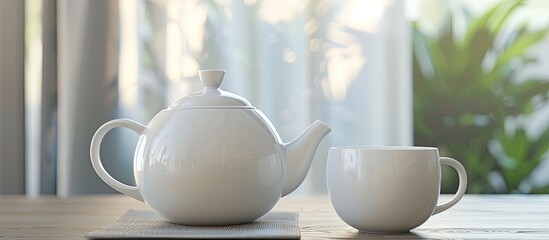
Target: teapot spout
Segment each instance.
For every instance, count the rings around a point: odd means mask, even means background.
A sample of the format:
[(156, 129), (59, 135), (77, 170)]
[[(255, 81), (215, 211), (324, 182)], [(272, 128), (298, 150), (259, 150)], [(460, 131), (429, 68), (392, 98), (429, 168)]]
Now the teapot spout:
[(284, 196), (294, 191), (304, 180), (311, 165), (315, 153), (320, 142), (331, 130), (326, 124), (320, 121), (317, 121), (312, 124), (295, 139), (284, 145), (286, 153), (286, 173), (282, 196)]

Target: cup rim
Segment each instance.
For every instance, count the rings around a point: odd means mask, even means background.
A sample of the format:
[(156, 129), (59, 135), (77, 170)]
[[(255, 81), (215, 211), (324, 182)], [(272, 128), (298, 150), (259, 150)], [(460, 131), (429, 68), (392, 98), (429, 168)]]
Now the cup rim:
[(376, 151), (416, 151), (435, 150), (439, 150), (435, 147), (419, 146), (337, 146), (335, 147), (330, 147), (329, 151), (330, 150), (357, 150)]

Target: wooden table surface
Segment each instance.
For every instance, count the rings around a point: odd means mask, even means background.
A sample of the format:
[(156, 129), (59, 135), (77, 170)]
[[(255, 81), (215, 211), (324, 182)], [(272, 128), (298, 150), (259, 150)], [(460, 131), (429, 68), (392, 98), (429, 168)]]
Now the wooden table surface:
[[(549, 239), (549, 195), (466, 195), (461, 202), (447, 211), (432, 217), (423, 225), (406, 234), (390, 235), (377, 235), (360, 233), (340, 220), (331, 206), (327, 196), (302, 197), (292, 196), (281, 199), (274, 210), (283, 211), (296, 211), (300, 213), (299, 223), (302, 239), (378, 239), (382, 238), (403, 239), (464, 239), (468, 238), (481, 239)], [(64, 200), (48, 197), (30, 199), (20, 196), (0, 196), (0, 239), (82, 239), (84, 233), (102, 228), (114, 221), (128, 209), (147, 210), (147, 205), (127, 197), (118, 195), (95, 195), (91, 196), (76, 197)], [(443, 196), (442, 200), (446, 199), (450, 196)]]

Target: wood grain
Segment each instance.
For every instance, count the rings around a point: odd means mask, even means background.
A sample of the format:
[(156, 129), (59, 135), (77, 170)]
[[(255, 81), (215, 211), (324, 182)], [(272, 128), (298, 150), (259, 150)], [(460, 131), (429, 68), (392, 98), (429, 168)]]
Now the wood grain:
[[(549, 195), (466, 195), (463, 200), (454, 207), (445, 212), (430, 218), (426, 223), (406, 234), (388, 235), (378, 235), (361, 233), (347, 225), (338, 218), (329, 201), (328, 196), (292, 196), (281, 199), (274, 210), (287, 211), (296, 211), (300, 213), (299, 225), (303, 239), (468, 239), (549, 239)], [(148, 209), (146, 205), (130, 198), (118, 195), (93, 195), (62, 200), (52, 197), (44, 197), (36, 199), (27, 199), (21, 196), (0, 196), (0, 239), (83, 239), (83, 234), (103, 227), (114, 221), (128, 209), (144, 210)], [(444, 195), (441, 200), (448, 199)]]

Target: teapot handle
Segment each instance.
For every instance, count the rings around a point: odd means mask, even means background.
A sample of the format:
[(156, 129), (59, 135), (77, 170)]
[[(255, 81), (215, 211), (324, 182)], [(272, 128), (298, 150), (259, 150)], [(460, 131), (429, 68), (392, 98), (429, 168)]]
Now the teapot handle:
[(130, 186), (122, 183), (115, 179), (106, 171), (101, 162), (100, 155), (100, 146), (104, 136), (108, 132), (114, 128), (119, 127), (125, 127), (135, 132), (140, 136), (146, 127), (134, 121), (127, 119), (117, 119), (108, 122), (104, 124), (97, 130), (92, 139), (90, 149), (90, 154), (92, 165), (94, 169), (98, 175), (103, 181), (114, 189), (126, 195), (136, 199), (143, 202), (143, 198), (140, 193), (137, 186)]

